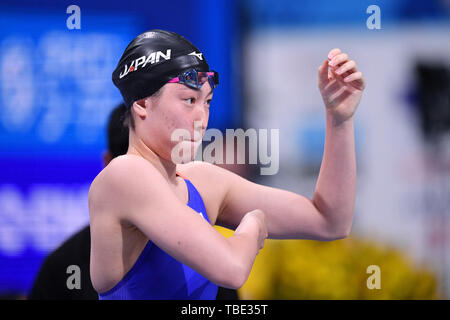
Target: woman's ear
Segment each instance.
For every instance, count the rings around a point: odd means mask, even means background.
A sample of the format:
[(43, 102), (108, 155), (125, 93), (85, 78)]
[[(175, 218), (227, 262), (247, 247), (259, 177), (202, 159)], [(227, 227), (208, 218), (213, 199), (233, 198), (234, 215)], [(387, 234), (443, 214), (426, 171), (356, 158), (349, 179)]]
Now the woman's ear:
[(145, 117), (148, 109), (147, 108), (148, 104), (147, 106), (146, 100), (149, 100), (145, 98), (143, 99), (141, 99), (134, 102), (132, 106), (133, 110), (136, 115), (141, 117)]

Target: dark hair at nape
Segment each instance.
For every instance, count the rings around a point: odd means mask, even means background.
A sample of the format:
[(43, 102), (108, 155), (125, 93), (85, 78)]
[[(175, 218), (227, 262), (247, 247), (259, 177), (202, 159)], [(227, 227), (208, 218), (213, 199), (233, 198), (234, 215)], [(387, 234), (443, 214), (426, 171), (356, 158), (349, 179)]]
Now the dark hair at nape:
[(132, 113), (132, 105), (124, 111), (123, 120), (122, 122), (124, 127), (128, 128), (129, 129), (135, 130), (135, 122)]

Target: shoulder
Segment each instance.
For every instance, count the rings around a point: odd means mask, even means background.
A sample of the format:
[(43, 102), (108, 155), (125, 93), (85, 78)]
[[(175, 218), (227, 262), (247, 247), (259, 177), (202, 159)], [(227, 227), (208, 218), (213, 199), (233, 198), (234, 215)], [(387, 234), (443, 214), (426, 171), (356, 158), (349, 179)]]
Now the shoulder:
[(184, 176), (189, 179), (195, 179), (208, 180), (212, 182), (211, 179), (218, 179), (223, 180), (230, 176), (232, 172), (214, 164), (208, 162), (202, 161), (193, 161), (191, 162), (177, 165), (177, 171)]
[(149, 165), (148, 161), (139, 156), (131, 155), (125, 154), (127, 155), (122, 155), (115, 158), (104, 168), (96, 178), (100, 180), (121, 179), (131, 175), (132, 176), (140, 173), (144, 171), (147, 172), (151, 172), (153, 167)]
[(96, 177), (91, 184), (88, 196), (89, 202), (93, 209), (102, 207), (115, 207), (119, 204), (128, 202), (130, 196), (139, 194), (141, 191), (145, 191), (150, 188), (155, 184), (160, 184), (164, 182), (164, 179), (158, 171), (144, 159), (140, 157), (132, 155), (123, 155), (113, 159)]
[(115, 158), (96, 176), (92, 183), (90, 192), (100, 186), (120, 186), (126, 183), (140, 183), (144, 180), (134, 178), (144, 175), (153, 175), (159, 172), (144, 159), (138, 156), (130, 155), (123, 155)]
[(202, 161), (195, 161), (185, 164), (177, 165), (177, 172), (179, 173), (187, 179), (188, 179), (195, 185), (201, 187), (203, 190), (208, 189), (206, 190), (213, 189), (211, 190), (226, 192), (233, 179), (234, 173), (228, 170), (217, 165)]

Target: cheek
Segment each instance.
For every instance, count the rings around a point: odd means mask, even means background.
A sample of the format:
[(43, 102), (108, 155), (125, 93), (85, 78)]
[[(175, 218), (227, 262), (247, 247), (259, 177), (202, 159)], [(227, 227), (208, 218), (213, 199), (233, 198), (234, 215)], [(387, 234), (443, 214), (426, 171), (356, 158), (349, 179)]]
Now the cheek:
[(180, 128), (184, 128), (183, 123), (181, 120), (182, 119), (179, 114), (177, 114), (174, 112), (166, 112), (166, 110), (163, 114), (163, 121), (165, 128), (166, 129), (170, 132), (171, 132), (176, 129)]
[(192, 129), (188, 119), (188, 115), (183, 114), (181, 110), (177, 112), (175, 108), (171, 110), (165, 110), (162, 114), (162, 119), (163, 123), (161, 124), (163, 129), (167, 134), (169, 140), (175, 130), (180, 129), (185, 130), (191, 133)]

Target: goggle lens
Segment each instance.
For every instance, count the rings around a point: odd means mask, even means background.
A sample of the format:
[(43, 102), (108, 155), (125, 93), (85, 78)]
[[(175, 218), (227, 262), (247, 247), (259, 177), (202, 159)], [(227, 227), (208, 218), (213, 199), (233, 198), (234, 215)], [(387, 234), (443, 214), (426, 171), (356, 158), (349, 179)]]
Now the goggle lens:
[(205, 82), (208, 81), (212, 89), (215, 89), (219, 83), (218, 73), (214, 71), (208, 72), (199, 72), (194, 69), (191, 69), (175, 78), (171, 79), (168, 83), (183, 83), (193, 88), (200, 89)]

